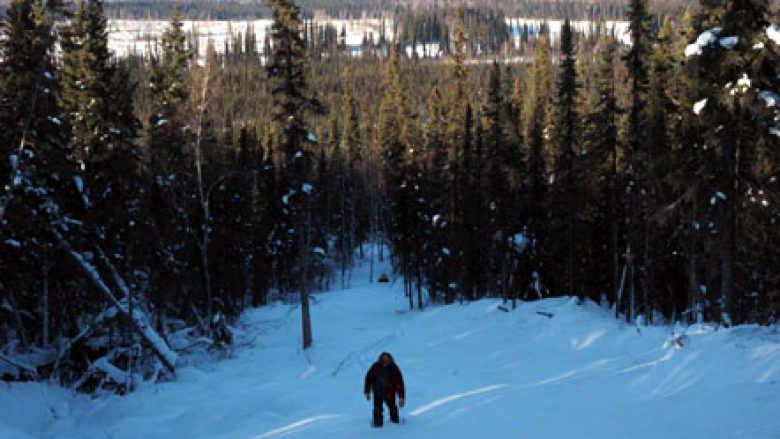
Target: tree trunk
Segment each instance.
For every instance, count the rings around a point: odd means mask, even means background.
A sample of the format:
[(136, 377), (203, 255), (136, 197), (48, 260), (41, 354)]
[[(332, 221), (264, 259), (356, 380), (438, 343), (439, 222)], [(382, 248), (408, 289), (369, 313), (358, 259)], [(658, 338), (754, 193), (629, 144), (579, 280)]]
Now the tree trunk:
[(307, 197), (305, 209), (306, 221), (302, 221), (296, 229), (299, 236), (300, 282), (300, 293), (302, 321), (303, 350), (307, 349), (311, 346), (313, 341), (311, 321), (309, 301), (308, 282), (308, 240), (309, 218), (308, 199)]
[(418, 310), (422, 311), (423, 309), (422, 286), (422, 271), (421, 266), (418, 262), (417, 271), (417, 294), (418, 306)]
[[(702, 296), (698, 278), (698, 266), (697, 253), (698, 251), (695, 232), (689, 243), (689, 292), (690, 296), (689, 305), (691, 314), (688, 321), (694, 320), (697, 324), (703, 323), (704, 302)], [(692, 212), (691, 224), (696, 224), (697, 218), (697, 208), (698, 198), (694, 193)]]
[(23, 348), (27, 349), (29, 346), (26, 334), (24, 328), (24, 324), (19, 309), (15, 303), (13, 291), (9, 291), (8, 296), (7, 296), (17, 324), (17, 333), (19, 334), (19, 338)]
[(41, 346), (44, 348), (48, 347), (49, 343), (50, 312), (49, 299), (49, 275), (50, 269), (48, 252), (44, 256), (45, 260), (43, 267), (42, 294), (43, 319), (42, 320), (42, 335)]
[(620, 306), (619, 307), (620, 296), (619, 292), (622, 287), (620, 277), (620, 262), (619, 239), (619, 225), (617, 207), (618, 203), (617, 196), (617, 175), (618, 170), (617, 155), (617, 142), (614, 143), (612, 154), (612, 167), (608, 189), (609, 193), (609, 213), (610, 241), (612, 257), (611, 259), (612, 269), (612, 290), (616, 313), (616, 318), (619, 318)]
[(568, 222), (567, 229), (568, 253), (568, 272), (569, 294), (570, 298), (574, 296), (574, 291), (573, 287), (574, 283), (574, 228), (573, 213), (568, 211)]
[(201, 93), (201, 100), (198, 108), (196, 137), (195, 148), (195, 160), (198, 191), (203, 216), (202, 235), (200, 246), (201, 260), (203, 265), (206, 296), (206, 315), (207, 327), (203, 329), (209, 334), (211, 333), (210, 329), (212, 318), (212, 293), (208, 251), (209, 244), (210, 222), (210, 212), (208, 196), (204, 190), (202, 170), (202, 150), (201, 146), (202, 140), (203, 119), (207, 102), (210, 73), (210, 66), (207, 59)]
[[(151, 326), (144, 314), (135, 309), (131, 313), (127, 306), (116, 299), (111, 288), (107, 285), (98, 271), (82, 254), (74, 250), (70, 244), (56, 230), (52, 233), (65, 251), (74, 261), (88, 279), (96, 286), (99, 291), (120, 313), (126, 317), (136, 330), (153, 350), (165, 367), (174, 373), (177, 355)], [(124, 296), (129, 298), (126, 284), (123, 280), (119, 283), (118, 274), (114, 267), (109, 265), (109, 269), (114, 273), (116, 286), (122, 291)], [(104, 262), (111, 263), (103, 257)]]
[(725, 196), (720, 211), (720, 223), (719, 234), (721, 239), (720, 248), (720, 262), (721, 274), (720, 295), (721, 323), (728, 327), (732, 324), (731, 305), (733, 294), (736, 244), (736, 148), (733, 127), (724, 127), (724, 132), (722, 148), (722, 190)]
[(636, 298), (634, 269), (633, 262), (629, 267), (628, 271), (629, 275), (629, 306), (628, 312), (626, 314), (626, 322), (631, 323), (635, 320), (636, 306)]
[(652, 317), (652, 306), (650, 302), (650, 292), (653, 287), (654, 266), (652, 261), (651, 242), (650, 236), (651, 230), (650, 222), (646, 220), (645, 224), (644, 260), (644, 267), (642, 287), (642, 298), (643, 302), (642, 309), (645, 316), (645, 324), (651, 323)]

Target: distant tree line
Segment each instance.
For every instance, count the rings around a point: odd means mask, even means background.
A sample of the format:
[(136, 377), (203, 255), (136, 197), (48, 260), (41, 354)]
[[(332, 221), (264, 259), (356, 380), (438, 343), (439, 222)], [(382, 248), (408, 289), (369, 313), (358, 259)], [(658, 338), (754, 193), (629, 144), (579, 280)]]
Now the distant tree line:
[[(271, 10), (264, 4), (257, 2), (202, 0), (191, 1), (157, 0), (115, 0), (106, 2), (106, 13), (110, 18), (159, 19), (168, 19), (172, 6), (178, 6), (186, 19), (228, 19), (271, 18)], [(491, 9), (512, 16), (535, 17), (549, 19), (561, 19), (568, 17), (575, 19), (594, 19), (601, 17), (611, 20), (624, 18), (626, 13), (626, 2), (621, 0), (580, 0), (560, 1), (538, 0), (484, 0), (468, 2), (469, 6), (479, 9)], [(452, 8), (458, 2), (440, 0), (301, 0), (300, 5), (305, 18), (310, 18), (314, 12), (320, 12), (334, 18), (391, 17), (408, 12)], [(684, 0), (657, 1), (666, 11), (681, 10), (688, 2)]]

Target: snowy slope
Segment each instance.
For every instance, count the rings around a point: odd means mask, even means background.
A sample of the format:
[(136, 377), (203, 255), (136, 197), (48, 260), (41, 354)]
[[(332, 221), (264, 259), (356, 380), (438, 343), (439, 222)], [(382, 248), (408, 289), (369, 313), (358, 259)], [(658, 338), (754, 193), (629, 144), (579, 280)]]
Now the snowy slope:
[[(198, 42), (199, 58), (204, 58), (210, 39), (214, 44), (215, 50), (220, 53), (224, 51), (225, 45), (231, 43), (233, 38), (240, 35), (245, 35), (248, 29), (252, 29), (255, 34), (258, 52), (262, 52), (265, 37), (272, 24), (272, 19), (260, 19), (256, 20), (184, 20), (182, 27), (184, 31), (197, 36)], [(158, 50), (162, 35), (170, 22), (165, 20), (110, 19), (107, 24), (109, 35), (109, 48), (121, 58), (132, 53), (145, 55), (154, 49)], [(382, 20), (369, 18), (349, 20), (329, 19), (316, 19), (316, 26), (330, 25), (339, 31), (345, 30), (345, 44), (351, 47), (360, 47), (364, 37), (371, 34), (377, 42), (383, 25)], [(392, 20), (385, 20), (384, 25), (387, 39), (393, 39), (393, 27)]]
[[(516, 312), (502, 312), (494, 299), (409, 313), (400, 287), (367, 283), (365, 271), (358, 271), (351, 289), (316, 295), (312, 310), (316, 346), (307, 352), (301, 352), (298, 308), (281, 304), (248, 312), (242, 319), (242, 347), (233, 359), (180, 369), (178, 382), (144, 388), (129, 396), (92, 399), (44, 384), (0, 384), (0, 437), (5, 438), (352, 438), (601, 438), (780, 438), (780, 336), (776, 328), (741, 327), (716, 331), (706, 326), (685, 328), (681, 349), (670, 343), (670, 327), (635, 328), (614, 320), (610, 312), (593, 304), (579, 305), (566, 298), (521, 304)], [(408, 389), (405, 425), (389, 425), (378, 431), (369, 428), (371, 404), (361, 397), (363, 374), (381, 350), (392, 351), (404, 373)], [(538, 315), (537, 311), (553, 313), (553, 318)]]

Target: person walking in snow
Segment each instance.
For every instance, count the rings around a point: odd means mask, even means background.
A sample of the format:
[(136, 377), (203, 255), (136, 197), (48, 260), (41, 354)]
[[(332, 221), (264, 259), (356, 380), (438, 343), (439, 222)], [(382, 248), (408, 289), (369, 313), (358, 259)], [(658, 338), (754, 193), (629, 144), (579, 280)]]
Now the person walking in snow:
[[(403, 408), (405, 404), (405, 390), (403, 377), (399, 368), (396, 364), (392, 356), (386, 352), (382, 352), (378, 359), (369, 369), (365, 377), (364, 388), (364, 394), (367, 400), (371, 399), (371, 393), (373, 393), (373, 427), (382, 427), (383, 423), (383, 406), (385, 403), (388, 407), (391, 422), (395, 423), (399, 423), (399, 418), (398, 407)], [(398, 397), (398, 406), (396, 404), (396, 394)]]

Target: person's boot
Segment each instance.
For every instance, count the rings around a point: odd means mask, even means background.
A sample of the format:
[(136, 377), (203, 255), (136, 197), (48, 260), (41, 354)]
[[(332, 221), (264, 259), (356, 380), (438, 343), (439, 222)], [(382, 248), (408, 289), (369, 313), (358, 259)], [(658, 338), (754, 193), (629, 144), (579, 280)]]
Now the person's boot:
[(373, 415), (373, 422), (372, 426), (375, 428), (381, 428), (383, 425), (383, 417), (381, 413), (378, 413), (374, 412)]
[(390, 411), (390, 421), (397, 424), (400, 422), (398, 408), (396, 407), (391, 407), (389, 411)]

